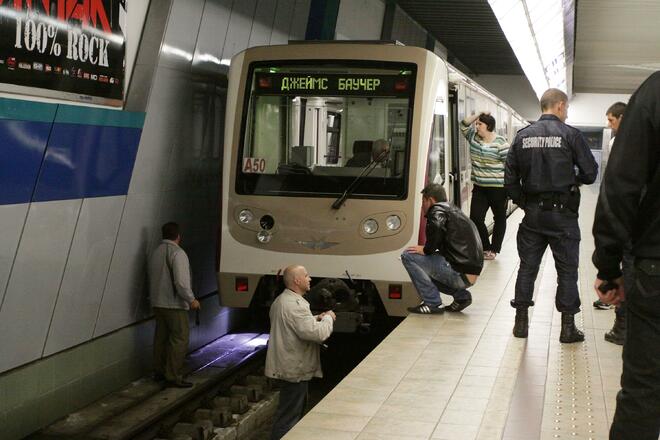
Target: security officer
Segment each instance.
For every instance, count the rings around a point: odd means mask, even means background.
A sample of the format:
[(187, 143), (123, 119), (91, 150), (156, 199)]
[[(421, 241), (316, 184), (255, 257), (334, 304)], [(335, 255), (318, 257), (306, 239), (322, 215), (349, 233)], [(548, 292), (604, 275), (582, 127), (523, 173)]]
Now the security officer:
[[(623, 352), (622, 388), (617, 395), (617, 406), (610, 432), (610, 439), (657, 440), (660, 434), (660, 218), (658, 214), (660, 210), (660, 71), (649, 77), (632, 96), (616, 137), (615, 146), (611, 152), (596, 208), (593, 230), (595, 245), (593, 260), (598, 272), (595, 284), (597, 294), (605, 303), (618, 304), (625, 299), (627, 327)], [(627, 246), (631, 241), (632, 245), (633, 266), (624, 283), (621, 268)]]
[(519, 131), (508, 153), (505, 171), (505, 184), (509, 197), (525, 210), (525, 216), (519, 227), (517, 242), (520, 263), (515, 290), (515, 299), (510, 303), (517, 310), (513, 332), (515, 337), (526, 338), (528, 334), (528, 307), (535, 305), (532, 300), (534, 284), (545, 249), (549, 244), (553, 253), (558, 276), (558, 285), (555, 300), (556, 309), (562, 313), (560, 342), (567, 343), (583, 341), (585, 336), (574, 325), (574, 315), (580, 311), (580, 302), (577, 284), (578, 272), (580, 232), (578, 222), (579, 192), (578, 185), (594, 183), (599, 168), (584, 138), (578, 130), (565, 124), (568, 107), (568, 96), (559, 89), (549, 89), (541, 97), (542, 115), (537, 122)]

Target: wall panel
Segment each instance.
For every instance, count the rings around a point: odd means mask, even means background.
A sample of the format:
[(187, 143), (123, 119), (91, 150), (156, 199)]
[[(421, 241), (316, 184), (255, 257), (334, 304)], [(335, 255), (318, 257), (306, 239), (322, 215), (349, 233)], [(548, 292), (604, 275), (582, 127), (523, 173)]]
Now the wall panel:
[(29, 204), (14, 204), (10, 205), (0, 205), (0, 309), (1, 309), (5, 294), (8, 280), (15, 257), (20, 237), (26, 220)]
[(296, 0), (295, 7), (293, 13), (290, 31), (289, 34), (289, 40), (304, 40), (308, 21), (311, 4), (311, 0)]
[(200, 25), (192, 65), (193, 71), (222, 72), (228, 68), (221, 64), (222, 55), (227, 35), (232, 8), (233, 0), (206, 0), (204, 11)]
[(155, 244), (157, 233), (160, 226), (158, 215), (158, 209), (160, 200), (163, 195), (159, 193), (151, 194), (128, 194), (104, 290), (97, 321), (94, 331), (94, 338), (134, 322), (138, 304), (146, 298), (147, 292), (145, 288), (146, 278), (146, 263), (149, 252)]
[(180, 1), (173, 1), (170, 11), (167, 28), (162, 42), (159, 60), (159, 65), (184, 71), (189, 71), (192, 59), (204, 5), (204, 0), (192, 0)]
[(273, 27), (269, 43), (270, 45), (283, 44), (287, 44), (291, 27), (292, 19), (295, 6), (296, 0), (278, 0), (273, 23)]
[(71, 245), (73, 233), (81, 206), (81, 200), (31, 203), (25, 227), (0, 313), (0, 345), (3, 354), (0, 358), (0, 372), (18, 366), (41, 357), (66, 262)]
[(276, 1), (268, 0), (258, 0), (253, 22), (251, 33), (249, 40), (248, 47), (268, 45), (271, 37), (277, 3)]
[(190, 74), (168, 68), (158, 67), (152, 93), (149, 99), (144, 127), (128, 192), (129, 194), (146, 193), (154, 193), (162, 190), (164, 186), (171, 153), (177, 141), (176, 133), (183, 128), (186, 122), (184, 113), (180, 111), (180, 102), (185, 101), (190, 87), (189, 80)]
[(234, 2), (230, 18), (229, 26), (221, 59), (229, 59), (239, 52), (247, 48), (251, 32), (253, 20), (257, 4), (257, 0), (242, 0)]
[(44, 353), (46, 356), (86, 341), (92, 337), (104, 288), (121, 216), (126, 196), (94, 198), (83, 200), (81, 211), (77, 224), (70, 253), (58, 297)]
[(385, 3), (380, 0), (362, 0), (358, 1), (344, 1), (340, 2), (336, 26), (336, 31), (335, 38), (338, 40), (380, 40), (384, 13), (385, 11)]

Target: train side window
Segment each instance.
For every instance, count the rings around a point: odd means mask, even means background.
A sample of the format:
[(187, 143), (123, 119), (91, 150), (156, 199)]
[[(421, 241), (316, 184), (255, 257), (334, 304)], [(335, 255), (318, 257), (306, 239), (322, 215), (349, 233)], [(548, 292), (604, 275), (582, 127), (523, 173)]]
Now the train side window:
[(444, 172), (445, 170), (445, 144), (444, 121), (444, 116), (436, 113), (433, 118), (430, 142), (427, 161), (427, 170), (426, 174), (427, 178), (427, 183), (436, 183), (443, 184), (445, 180)]

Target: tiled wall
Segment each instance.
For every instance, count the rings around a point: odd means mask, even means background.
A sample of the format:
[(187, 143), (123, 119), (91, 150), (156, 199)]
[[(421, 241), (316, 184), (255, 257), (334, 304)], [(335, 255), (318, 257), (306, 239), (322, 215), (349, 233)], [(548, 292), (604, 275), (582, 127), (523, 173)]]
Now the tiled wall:
[[(145, 288), (145, 264), (148, 253), (160, 241), (160, 225), (169, 219), (179, 222), (183, 229), (183, 246), (190, 256), (195, 293), (208, 296), (203, 302), (199, 325), (192, 324), (190, 349), (199, 347), (232, 329), (242, 316), (220, 307), (215, 294), (215, 250), (219, 208), (220, 162), (223, 145), (226, 65), (220, 62), (251, 45), (284, 44), (290, 39), (304, 39), (311, 0), (166, 0), (158, 3), (161, 16), (151, 22), (148, 16), (143, 35), (144, 46), (158, 52), (156, 58), (140, 57), (136, 60), (127, 105), (138, 112), (123, 112), (10, 100), (3, 101), (5, 106), (13, 106), (0, 121), (0, 313), (0, 422), (3, 439), (19, 438), (142, 375), (150, 368), (152, 326)], [(146, 26), (165, 19), (164, 33), (155, 38)], [(101, 122), (93, 118), (102, 113), (107, 118)]]

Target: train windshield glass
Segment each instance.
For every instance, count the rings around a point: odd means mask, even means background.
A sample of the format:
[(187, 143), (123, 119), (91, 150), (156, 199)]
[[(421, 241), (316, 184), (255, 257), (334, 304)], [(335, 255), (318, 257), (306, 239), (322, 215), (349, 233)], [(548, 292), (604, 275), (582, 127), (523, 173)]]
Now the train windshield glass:
[(351, 198), (373, 198), (402, 199), (406, 197), (411, 122), (416, 66), (408, 63), (339, 63), (335, 62), (314, 64), (252, 64), (248, 84), (247, 104), (243, 119), (243, 134), (239, 156), (236, 189), (239, 194), (334, 197), (342, 193), (369, 163), (375, 168), (357, 184)]

